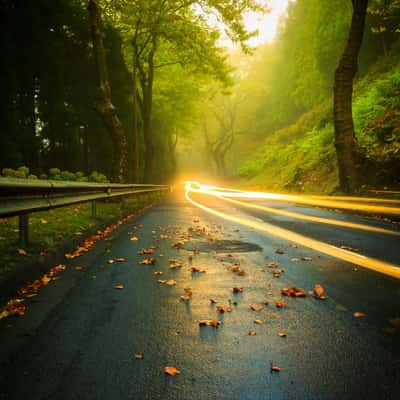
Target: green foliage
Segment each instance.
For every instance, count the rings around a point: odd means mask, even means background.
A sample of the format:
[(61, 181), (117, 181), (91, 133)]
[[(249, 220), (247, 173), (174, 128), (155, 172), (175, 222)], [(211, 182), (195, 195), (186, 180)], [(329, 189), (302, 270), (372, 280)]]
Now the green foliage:
[[(45, 179), (67, 181), (91, 182), (104, 183), (108, 183), (109, 181), (105, 175), (94, 170), (88, 177), (84, 175), (84, 173), (79, 171), (74, 173), (69, 171), (62, 171), (58, 168), (50, 168), (48, 174), (41, 174), (39, 179)], [(38, 179), (36, 175), (29, 174), (29, 169), (25, 166), (21, 166), (16, 170), (9, 168), (2, 168), (2, 176), (7, 177), (27, 179)]]

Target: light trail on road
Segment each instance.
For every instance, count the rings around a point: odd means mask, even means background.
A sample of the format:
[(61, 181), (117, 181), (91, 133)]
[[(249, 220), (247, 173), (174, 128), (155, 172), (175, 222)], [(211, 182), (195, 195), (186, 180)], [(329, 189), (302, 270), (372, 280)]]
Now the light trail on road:
[(209, 213), (224, 219), (243, 225), (247, 226), (304, 246), (333, 257), (395, 278), (400, 280), (400, 266), (356, 253), (331, 245), (279, 227), (273, 225), (265, 222), (259, 222), (254, 220), (225, 213), (206, 206), (194, 200), (190, 197), (190, 192), (207, 194), (211, 194), (217, 197), (223, 196), (223, 193), (216, 195), (215, 192), (221, 192), (207, 189), (202, 190), (200, 185), (200, 189), (193, 188), (191, 182), (186, 183), (185, 197), (191, 204)]
[[(299, 204), (336, 209), (342, 209), (372, 213), (396, 215), (400, 215), (400, 207), (394, 207), (364, 204), (366, 201), (385, 203), (397, 203), (398, 200), (379, 199), (373, 198), (368, 199), (364, 198), (339, 196), (335, 197), (319, 196), (309, 196), (291, 195), (275, 193), (247, 191), (243, 191), (227, 188), (221, 188), (214, 186), (206, 185), (195, 182), (189, 182), (191, 187), (191, 191), (194, 192), (218, 196), (258, 200), (263, 200), (284, 201)], [(328, 198), (333, 200), (326, 200)]]
[(396, 231), (372, 226), (333, 219), (313, 216), (292, 212), (282, 210), (256, 204), (252, 203), (248, 203), (236, 200), (223, 196), (217, 196), (221, 199), (240, 206), (243, 207), (251, 208), (263, 211), (296, 219), (325, 224), (338, 226), (348, 228), (368, 231), (373, 232), (393, 235), (400, 236), (400, 231)]

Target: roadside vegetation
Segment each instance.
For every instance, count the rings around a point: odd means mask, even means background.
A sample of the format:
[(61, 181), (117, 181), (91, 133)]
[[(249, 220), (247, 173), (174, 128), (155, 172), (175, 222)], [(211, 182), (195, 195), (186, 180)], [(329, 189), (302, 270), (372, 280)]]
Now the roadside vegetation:
[(72, 251), (75, 244), (83, 242), (87, 236), (117, 221), (126, 216), (136, 212), (157, 200), (157, 195), (147, 194), (125, 199), (123, 203), (118, 200), (96, 201), (96, 218), (92, 218), (92, 203), (87, 203), (31, 214), (29, 220), (29, 245), (23, 248), (19, 242), (19, 232), (18, 217), (0, 219), (0, 280), (4, 274), (14, 270), (20, 264), (36, 262), (40, 258), (59, 251), (66, 246), (68, 251)]

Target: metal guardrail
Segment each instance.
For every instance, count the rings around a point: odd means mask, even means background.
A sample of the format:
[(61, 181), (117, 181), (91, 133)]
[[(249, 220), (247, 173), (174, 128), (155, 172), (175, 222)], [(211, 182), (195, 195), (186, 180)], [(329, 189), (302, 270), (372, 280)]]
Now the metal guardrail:
[(166, 192), (170, 190), (169, 186), (163, 185), (139, 184), (105, 184), (63, 181), (40, 180), (9, 178), (4, 178), (0, 177), (0, 218), (15, 216), (19, 216), (19, 228), (20, 242), (27, 245), (28, 239), (28, 221), (30, 213), (47, 210), (87, 202), (92, 202), (92, 216), (96, 217), (96, 200), (100, 200), (120, 197), (122, 198), (134, 195), (157, 192)]

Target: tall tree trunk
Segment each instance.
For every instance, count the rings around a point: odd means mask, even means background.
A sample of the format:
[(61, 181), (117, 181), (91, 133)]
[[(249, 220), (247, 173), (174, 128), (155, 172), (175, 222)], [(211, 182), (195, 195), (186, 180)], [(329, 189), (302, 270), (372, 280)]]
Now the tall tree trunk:
[(143, 131), (145, 147), (145, 169), (144, 174), (145, 178), (145, 182), (149, 182), (153, 181), (154, 177), (154, 166), (155, 148), (153, 140), (153, 135), (151, 123), (152, 115), (152, 104), (154, 73), (154, 62), (153, 64), (154, 51), (150, 53), (148, 60), (148, 72), (147, 81), (142, 85), (143, 99)]
[(113, 160), (112, 181), (122, 183), (127, 181), (128, 174), (127, 145), (126, 137), (123, 126), (116, 112), (116, 107), (112, 104), (111, 95), (111, 91), (108, 76), (102, 33), (102, 22), (100, 10), (97, 0), (89, 0), (88, 8), (90, 16), (91, 29), (98, 84), (98, 94), (96, 104), (96, 110), (102, 119), (105, 126), (109, 133), (113, 143), (114, 156)]
[(355, 135), (352, 114), (352, 103), (353, 81), (358, 69), (358, 56), (363, 37), (368, 0), (352, 0), (353, 8), (353, 14), (347, 44), (335, 73), (334, 96), (334, 115), (335, 137), (335, 145), (337, 154), (340, 186), (341, 190), (347, 193), (354, 192), (357, 188), (357, 172), (355, 158)]
[(133, 169), (133, 181), (138, 183), (140, 178), (139, 169), (139, 132), (138, 117), (137, 84), (136, 61), (135, 54), (133, 57), (132, 79), (133, 85), (133, 118), (133, 153), (134, 157), (133, 164), (134, 162)]

